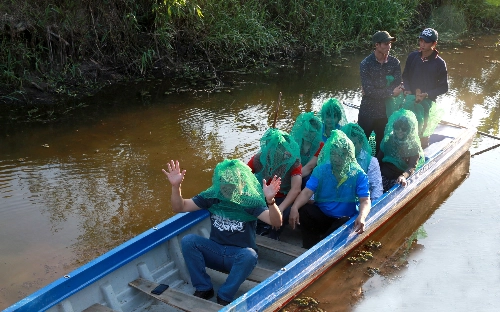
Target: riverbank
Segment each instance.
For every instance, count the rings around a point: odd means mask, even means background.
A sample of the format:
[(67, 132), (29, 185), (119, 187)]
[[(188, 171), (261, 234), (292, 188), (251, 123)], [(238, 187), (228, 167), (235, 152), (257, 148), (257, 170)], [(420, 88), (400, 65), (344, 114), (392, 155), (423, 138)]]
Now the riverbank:
[(89, 99), (105, 86), (125, 82), (132, 82), (150, 79), (171, 79), (182, 82), (171, 87), (180, 90), (187, 79), (194, 85), (205, 85), (215, 90), (226, 87), (222, 72), (266, 71), (274, 64), (282, 64), (311, 52), (325, 55), (342, 54), (353, 49), (370, 49), (370, 36), (376, 29), (385, 29), (398, 36), (398, 41), (413, 40), (423, 27), (437, 27), (440, 34), (440, 42), (452, 41), (480, 30), (484, 32), (500, 28), (500, 9), (498, 0), (447, 1), (445, 6), (440, 0), (420, 1), (410, 0), (381, 2), (372, 0), (362, 2), (333, 0), (318, 1), (274, 1), (250, 0), (243, 3), (234, 0), (212, 1), (182, 1), (178, 0), (154, 1), (111, 0), (106, 2), (78, 1), (66, 0), (56, 4), (47, 0), (40, 0), (34, 4), (27, 0), (3, 4), (0, 20), (4, 27), (0, 34), (2, 41), (0, 52), (0, 109), (3, 122), (48, 123), (64, 118), (67, 112), (89, 104)]

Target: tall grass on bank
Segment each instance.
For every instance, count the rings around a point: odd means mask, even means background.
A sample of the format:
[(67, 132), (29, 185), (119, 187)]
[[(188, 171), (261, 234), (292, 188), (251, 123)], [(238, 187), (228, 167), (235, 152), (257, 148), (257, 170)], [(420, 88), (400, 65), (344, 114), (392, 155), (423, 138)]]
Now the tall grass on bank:
[(3, 95), (30, 85), (44, 91), (60, 90), (63, 84), (70, 94), (71, 87), (95, 86), (102, 80), (115, 79), (114, 74), (127, 77), (147, 76), (156, 71), (166, 73), (194, 67), (209, 69), (263, 64), (267, 60), (290, 56), (302, 51), (317, 51), (327, 54), (365, 45), (375, 31), (383, 29), (402, 37), (406, 32), (413, 36), (424, 27), (433, 26), (441, 33), (449, 32), (453, 37), (477, 29), (500, 29), (500, 8), (490, 0), (354, 0), (276, 0), (272, 1), (256, 0), (110, 0), (106, 1), (90, 0), (4, 0), (0, 5), (0, 21), (2, 25), (0, 32), (0, 91), (0, 102)]

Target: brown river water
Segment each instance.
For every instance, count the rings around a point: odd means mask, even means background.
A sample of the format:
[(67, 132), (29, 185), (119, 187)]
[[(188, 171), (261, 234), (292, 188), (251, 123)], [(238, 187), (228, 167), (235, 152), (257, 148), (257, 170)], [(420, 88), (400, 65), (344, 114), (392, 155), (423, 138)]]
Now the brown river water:
[[(225, 158), (239, 158), (246, 162), (257, 151), (259, 138), (272, 124), (278, 96), (282, 92), (281, 106), (276, 126), (288, 131), (299, 113), (318, 109), (329, 96), (358, 106), (361, 99), (359, 63), (370, 51), (362, 53), (344, 53), (342, 57), (311, 57), (258, 74), (226, 73), (222, 80), (228, 88), (216, 93), (207, 93), (203, 87), (188, 84), (172, 94), (170, 79), (152, 80), (108, 87), (69, 115), (67, 120), (52, 125), (36, 126), (2, 126), (0, 136), (0, 305), (3, 309), (132, 237), (160, 223), (172, 215), (169, 202), (170, 187), (161, 170), (170, 159), (178, 159), (187, 173), (183, 186), (183, 196), (190, 197), (210, 186), (212, 169)], [(315, 297), (324, 311), (497, 311), (500, 303), (500, 222), (500, 147), (472, 157), (467, 155), (420, 196), (420, 200), (374, 234), (371, 238), (382, 243), (382, 249), (374, 251), (375, 258), (366, 263), (351, 265), (345, 258), (300, 295)], [(438, 100), (446, 112), (445, 121), (477, 127), (479, 131), (499, 136), (500, 98), (500, 58), (499, 35), (489, 35), (468, 40), (460, 45), (438, 47), (448, 66), (450, 91)], [(500, 142), (494, 138), (478, 135), (469, 153), (474, 154)], [(392, 52), (404, 64), (407, 54), (413, 47), (398, 47), (396, 42)], [(356, 121), (358, 110), (345, 106), (348, 121)], [(368, 267), (380, 269), (371, 277)], [(291, 304), (285, 310), (300, 311)]]

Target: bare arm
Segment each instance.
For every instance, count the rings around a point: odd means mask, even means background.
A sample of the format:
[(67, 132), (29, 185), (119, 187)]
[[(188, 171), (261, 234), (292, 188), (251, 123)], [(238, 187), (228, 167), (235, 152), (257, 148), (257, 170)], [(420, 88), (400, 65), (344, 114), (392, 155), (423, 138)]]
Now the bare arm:
[(317, 156), (313, 156), (309, 161), (307, 164), (302, 167), (302, 177), (308, 176), (313, 170), (316, 167), (318, 158)]
[(295, 225), (300, 223), (298, 210), (308, 202), (308, 201), (314, 193), (311, 189), (305, 187), (300, 193), (295, 200), (291, 208), (289, 219), (289, 223), (292, 228), (295, 229)]
[(369, 198), (367, 197), (363, 197), (359, 198), (360, 202), (359, 207), (359, 214), (355, 221), (354, 230), (356, 233), (360, 234), (364, 232), (365, 224), (365, 220), (371, 208), (371, 202)]
[(199, 210), (201, 209), (194, 203), (192, 199), (183, 199), (181, 193), (181, 184), (185, 176), (186, 170), (180, 170), (180, 166), (178, 161), (171, 161), (168, 165), (167, 163), (168, 171), (162, 169), (163, 172), (167, 177), (172, 186), (171, 204), (173, 212), (187, 212)]
[(299, 194), (301, 191), (302, 179), (301, 175), (296, 175), (291, 177), (291, 188), (290, 190), (283, 201), (279, 206), (280, 211), (282, 212), (287, 208), (292, 205), (296, 198)]

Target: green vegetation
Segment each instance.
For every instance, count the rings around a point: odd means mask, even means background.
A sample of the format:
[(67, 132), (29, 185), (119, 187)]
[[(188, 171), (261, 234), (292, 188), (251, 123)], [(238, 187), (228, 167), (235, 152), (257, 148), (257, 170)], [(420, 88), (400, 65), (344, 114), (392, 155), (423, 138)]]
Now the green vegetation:
[(441, 38), (453, 40), (459, 36), (475, 31), (500, 29), (500, 9), (498, 0), (366, 0), (362, 1), (342, 0), (278, 0), (274, 1), (252, 0), (239, 1), (233, 0), (210, 1), (206, 0), (112, 0), (102, 1), (80, 0), (5, 0), (0, 5), (2, 29), (0, 33), (0, 103), (30, 102), (30, 92), (60, 94), (71, 97), (92, 93), (102, 85), (102, 81), (183, 73), (188, 72), (215, 72), (220, 69), (262, 66), (270, 61), (296, 56), (304, 52), (315, 51), (325, 54), (338, 53), (347, 48), (367, 47), (372, 32), (384, 28), (400, 38), (413, 37), (424, 27), (431, 26), (439, 30)]

